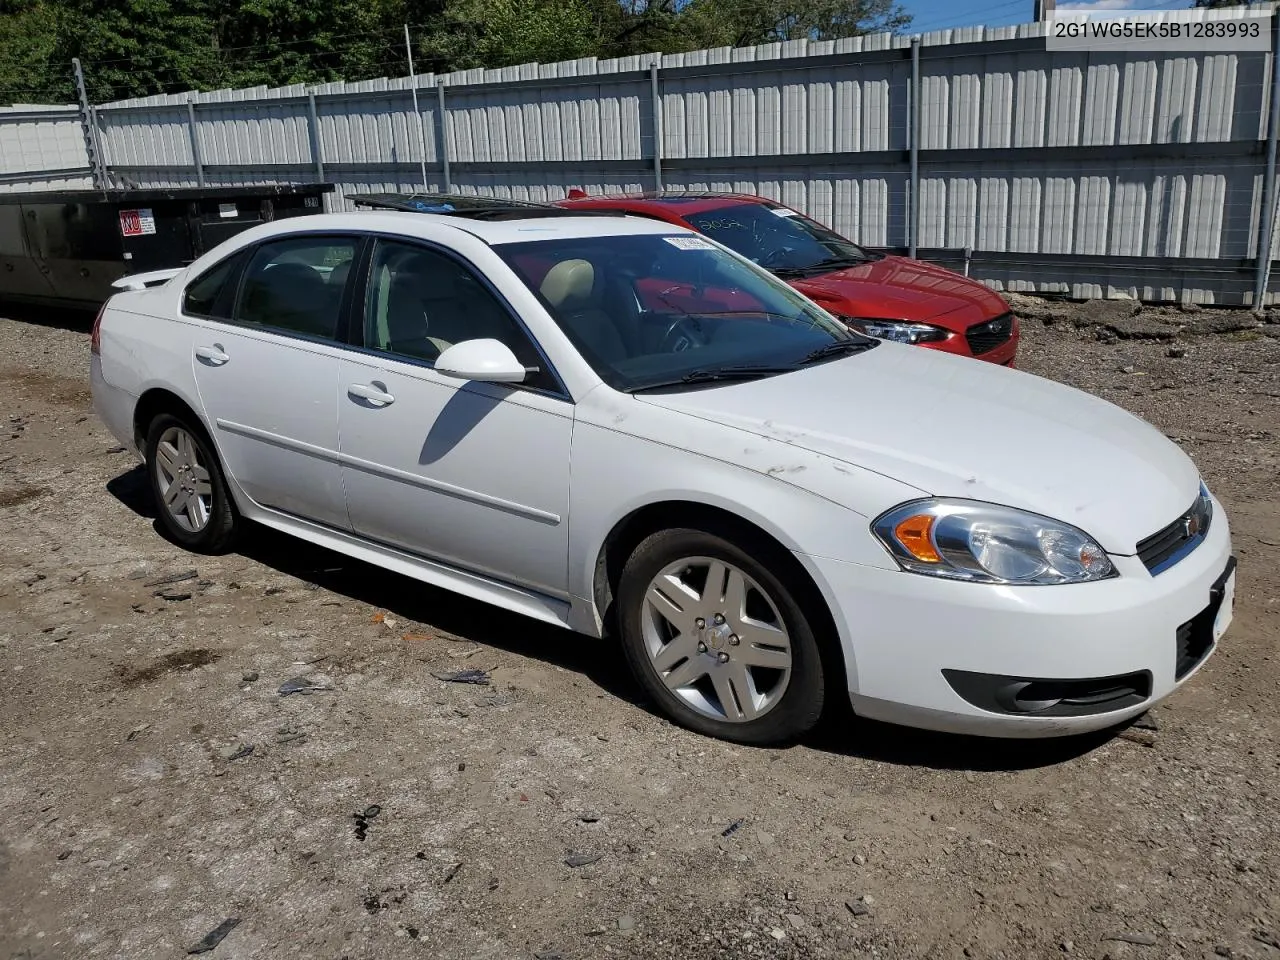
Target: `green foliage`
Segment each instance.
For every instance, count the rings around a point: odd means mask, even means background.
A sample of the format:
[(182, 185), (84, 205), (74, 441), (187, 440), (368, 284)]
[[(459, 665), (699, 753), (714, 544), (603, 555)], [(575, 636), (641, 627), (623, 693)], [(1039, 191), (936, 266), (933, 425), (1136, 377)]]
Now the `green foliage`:
[(600, 45), (599, 26), (590, 4), (584, 0), (456, 0), (447, 6), (443, 15), (421, 32), (420, 50), (426, 61), (438, 70), (449, 70), (507, 66), (532, 62), (552, 62), (596, 55)]
[(681, 16), (690, 20), (691, 39), (700, 47), (749, 45), (806, 38), (839, 39), (870, 32), (903, 29), (911, 18), (891, 0), (866, 0), (852, 4), (844, 0), (810, 0), (800, 3), (789, 0), (692, 0)]
[(82, 60), (91, 101), (99, 102), (164, 92), (365, 79), (406, 74), (402, 25), (410, 22), (417, 70), (438, 72), (590, 57), (610, 57), (760, 43), (797, 38), (829, 39), (905, 27), (909, 20), (894, 0), (0, 0), (0, 102), (71, 102), (75, 97), (70, 59)]
[(56, 9), (40, 0), (19, 1), (0, 7), (4, 12), (0, 13), (0, 103), (19, 102), (70, 102), (73, 98), (69, 69), (64, 83), (57, 82), (54, 60), (57, 38)]
[(242, 0), (59, 0), (64, 24), (77, 24), (76, 29), (59, 29), (56, 58), (67, 64), (74, 55), (83, 60), (91, 99), (98, 100), (145, 95), (161, 91), (322, 82), (338, 79), (383, 75), (394, 65), (385, 30), (390, 5), (371, 0)]

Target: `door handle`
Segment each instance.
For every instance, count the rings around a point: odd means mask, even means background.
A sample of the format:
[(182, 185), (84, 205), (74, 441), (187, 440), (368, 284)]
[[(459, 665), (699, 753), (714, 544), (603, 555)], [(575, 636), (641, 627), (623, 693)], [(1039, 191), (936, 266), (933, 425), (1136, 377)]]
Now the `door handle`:
[(230, 358), (222, 349), (220, 345), (216, 344), (212, 346), (200, 346), (195, 349), (195, 354), (197, 358), (212, 366), (219, 366), (226, 363)]
[(394, 402), (394, 396), (383, 389), (377, 384), (353, 384), (348, 386), (348, 395), (364, 400), (373, 405), (379, 407), (387, 406)]

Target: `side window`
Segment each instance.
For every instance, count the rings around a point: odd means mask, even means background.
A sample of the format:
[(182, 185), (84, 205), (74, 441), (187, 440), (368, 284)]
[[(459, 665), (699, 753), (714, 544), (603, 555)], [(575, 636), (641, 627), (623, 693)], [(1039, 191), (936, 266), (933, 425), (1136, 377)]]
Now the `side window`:
[(237, 273), (236, 268), (241, 261), (242, 256), (238, 254), (227, 258), (208, 270), (189, 285), (184, 294), (182, 311), (188, 315), (220, 319), (229, 319), (233, 291), (229, 288)]
[[(510, 313), (465, 265), (449, 257), (422, 247), (391, 241), (379, 241), (372, 259), (365, 318), (365, 345), (369, 348), (431, 363), (448, 347), (465, 340), (492, 338), (506, 344), (526, 367), (546, 367), (544, 362), (524, 331)], [(530, 376), (529, 385), (556, 390), (555, 381), (544, 368)]]
[(265, 243), (257, 248), (247, 266), (233, 320), (240, 324), (273, 328), (322, 339), (336, 339), (343, 292), (356, 247), (356, 238), (305, 236)]

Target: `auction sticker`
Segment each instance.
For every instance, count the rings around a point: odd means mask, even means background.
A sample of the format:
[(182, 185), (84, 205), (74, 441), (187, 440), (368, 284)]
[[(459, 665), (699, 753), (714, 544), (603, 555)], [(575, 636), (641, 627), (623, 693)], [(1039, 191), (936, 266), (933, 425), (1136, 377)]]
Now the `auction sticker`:
[(694, 236), (667, 236), (662, 238), (679, 249), (686, 250), (706, 250), (715, 249), (713, 244), (703, 238)]
[(121, 210), (119, 216), (122, 235), (127, 237), (156, 234), (156, 224), (151, 208), (141, 208), (130, 210)]

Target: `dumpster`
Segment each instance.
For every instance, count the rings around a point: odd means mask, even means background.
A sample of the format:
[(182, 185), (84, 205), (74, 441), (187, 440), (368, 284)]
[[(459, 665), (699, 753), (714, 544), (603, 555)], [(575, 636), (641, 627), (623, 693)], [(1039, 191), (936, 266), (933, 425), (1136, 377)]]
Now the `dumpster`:
[(249, 227), (275, 219), (322, 212), (321, 196), (333, 190), (332, 183), (261, 186), (92, 190), (37, 193), (0, 193), (0, 299), (56, 306), (94, 308), (113, 293), (112, 282), (126, 275), (185, 266), (220, 242)]

